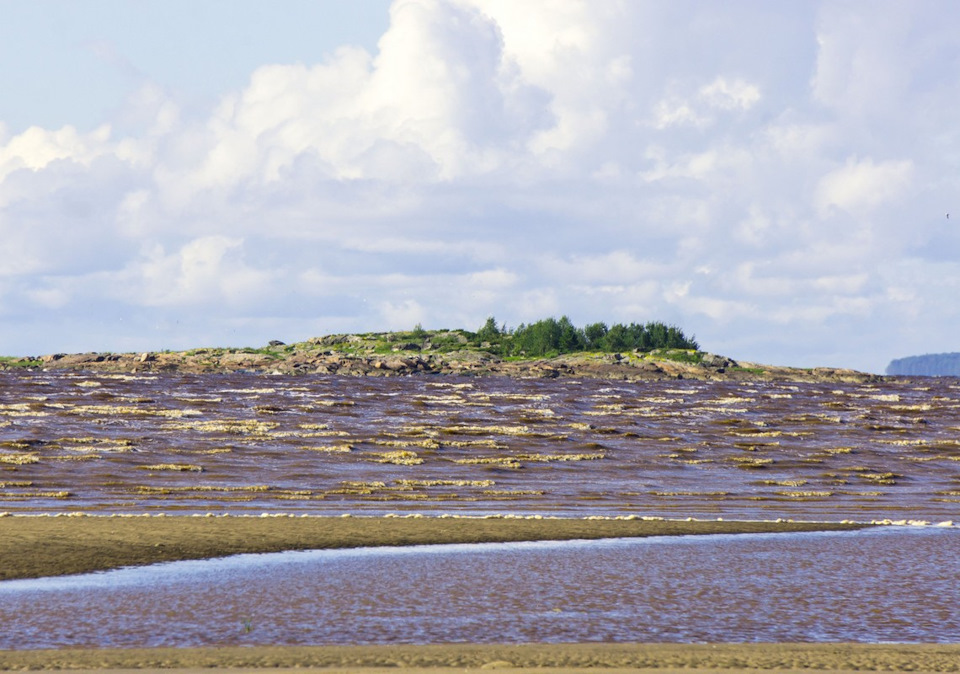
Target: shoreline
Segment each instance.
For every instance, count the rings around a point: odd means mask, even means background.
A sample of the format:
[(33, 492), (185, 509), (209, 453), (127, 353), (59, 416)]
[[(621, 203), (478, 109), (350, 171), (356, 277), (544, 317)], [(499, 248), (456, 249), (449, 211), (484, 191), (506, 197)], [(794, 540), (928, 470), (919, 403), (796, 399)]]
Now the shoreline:
[(535, 668), (541, 674), (603, 669), (609, 672), (657, 669), (662, 672), (773, 671), (856, 671), (960, 672), (960, 644), (770, 643), (679, 644), (667, 643), (570, 643), (564, 644), (481, 644), (281, 646), (121, 649), (76, 649), (21, 651), (0, 651), (0, 671), (53, 670), (119, 671), (124, 670), (150, 671), (171, 670), (204, 672), (212, 669), (321, 671), (328, 672), (430, 671), (438, 674), (446, 672), (493, 669), (507, 671)]
[(563, 540), (684, 535), (833, 531), (848, 531), (874, 526), (864, 523), (642, 519), (638, 518), (600, 519), (500, 517), (412, 517), (242, 516), (68, 515), (17, 515), (0, 517), (0, 580), (77, 574), (161, 562), (220, 557), (237, 554), (295, 550), (467, 543)]

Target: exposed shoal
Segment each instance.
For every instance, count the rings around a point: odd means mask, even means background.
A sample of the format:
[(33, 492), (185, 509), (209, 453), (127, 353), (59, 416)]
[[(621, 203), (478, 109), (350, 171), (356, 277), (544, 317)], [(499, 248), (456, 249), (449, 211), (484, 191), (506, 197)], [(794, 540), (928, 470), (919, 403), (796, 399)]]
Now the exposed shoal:
[(0, 516), (0, 580), (74, 574), (169, 561), (220, 557), (235, 554), (295, 550), (464, 543), (589, 539), (648, 536), (851, 530), (869, 525), (846, 523), (816, 523), (810, 522), (630, 519), (413, 517), (191, 516), (64, 516)]
[(0, 670), (155, 670), (208, 671), (212, 668), (229, 668), (234, 672), (260, 669), (337, 672), (396, 672), (399, 667), (408, 672), (426, 671), (436, 674), (458, 671), (495, 669), (505, 673), (512, 670), (536, 668), (542, 674), (553, 674), (603, 668), (607, 672), (657, 669), (663, 672), (702, 672), (772, 670), (783, 672), (814, 670), (836, 672), (866, 671), (955, 672), (960, 670), (960, 644), (780, 644), (766, 643), (734, 644), (589, 644), (474, 645), (470, 644), (346, 646), (125, 649), (77, 649), (21, 651), (0, 651)]

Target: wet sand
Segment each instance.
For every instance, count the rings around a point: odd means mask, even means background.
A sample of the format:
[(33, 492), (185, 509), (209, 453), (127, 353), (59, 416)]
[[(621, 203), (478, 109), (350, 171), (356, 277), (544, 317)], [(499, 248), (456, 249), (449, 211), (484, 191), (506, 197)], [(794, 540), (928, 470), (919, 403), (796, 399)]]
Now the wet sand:
[(960, 645), (826, 644), (560, 644), (482, 645), (427, 645), (296, 647), (243, 647), (184, 649), (69, 650), (0, 652), (0, 670), (68, 669), (73, 670), (178, 670), (203, 671), (211, 668), (292, 670), (361, 671), (365, 674), (380, 671), (427, 671), (438, 674), (455, 671), (496, 669), (502, 671), (535, 668), (542, 673), (600, 669), (608, 672), (655, 669), (665, 672), (703, 672), (739, 670), (818, 671), (844, 672), (851, 671), (954, 672), (960, 670)]
[(427, 517), (311, 517), (276, 516), (262, 517), (225, 516), (209, 517), (179, 516), (63, 516), (0, 516), (0, 580), (72, 574), (169, 561), (218, 557), (236, 554), (294, 550), (460, 543), (587, 539), (665, 535), (851, 530), (865, 525), (830, 523), (617, 519), (543, 519)]

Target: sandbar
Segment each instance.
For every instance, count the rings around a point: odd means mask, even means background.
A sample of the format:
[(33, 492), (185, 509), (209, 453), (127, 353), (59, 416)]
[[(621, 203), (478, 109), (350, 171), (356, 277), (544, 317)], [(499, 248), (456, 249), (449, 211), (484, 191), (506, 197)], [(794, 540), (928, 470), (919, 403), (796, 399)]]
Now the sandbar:
[(239, 554), (298, 550), (461, 543), (589, 539), (650, 536), (850, 530), (868, 526), (864, 524), (775, 521), (666, 520), (635, 518), (596, 518), (441, 517), (167, 516), (14, 516), (0, 517), (0, 580), (75, 574), (169, 561), (211, 558)]

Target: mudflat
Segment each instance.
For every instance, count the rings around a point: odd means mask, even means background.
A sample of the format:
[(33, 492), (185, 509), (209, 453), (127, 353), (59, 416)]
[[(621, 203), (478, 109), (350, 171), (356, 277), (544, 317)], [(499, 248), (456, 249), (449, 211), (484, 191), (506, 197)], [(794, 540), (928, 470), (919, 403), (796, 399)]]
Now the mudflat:
[(427, 671), (439, 673), (469, 670), (511, 670), (535, 668), (543, 674), (601, 668), (608, 672), (656, 669), (665, 672), (697, 672), (771, 670), (782, 672), (818, 670), (836, 672), (858, 671), (953, 672), (960, 670), (960, 644), (622, 644), (576, 644), (473, 645), (469, 644), (285, 647), (173, 648), (149, 649), (79, 649), (20, 651), (0, 651), (0, 670), (68, 669), (73, 670), (155, 670), (208, 671), (212, 668), (229, 668), (233, 671), (262, 669), (335, 672), (361, 671), (367, 674), (379, 671)]
[(867, 526), (861, 524), (804, 522), (630, 519), (522, 518), (501, 517), (481, 518), (436, 517), (168, 516), (63, 516), (0, 516), (0, 580), (74, 574), (168, 561), (219, 557), (236, 554), (296, 550), (462, 543), (589, 539), (647, 536), (850, 530)]

